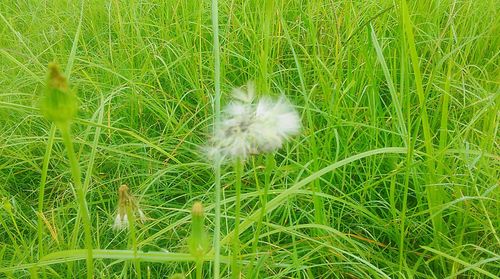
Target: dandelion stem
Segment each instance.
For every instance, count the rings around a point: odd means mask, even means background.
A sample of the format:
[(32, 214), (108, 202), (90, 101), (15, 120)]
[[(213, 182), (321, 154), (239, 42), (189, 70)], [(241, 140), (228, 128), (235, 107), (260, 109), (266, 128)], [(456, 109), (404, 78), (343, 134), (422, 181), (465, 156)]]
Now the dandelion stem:
[(47, 176), (49, 161), (55, 136), (56, 129), (56, 125), (52, 123), (51, 128), (49, 135), (48, 143), (44, 158), (42, 169), (42, 175), (40, 181), (39, 195), (38, 204), (38, 214), (39, 212), (38, 221), (38, 245), (39, 243), (38, 251), (38, 255), (40, 259), (43, 254), (43, 211), (44, 197), (45, 187)]
[(220, 239), (221, 217), (221, 205), (220, 207), (221, 201), (221, 168), (220, 163), (216, 163), (215, 168), (215, 217), (214, 240), (214, 279), (218, 279), (220, 275)]
[(232, 242), (233, 249), (232, 254), (233, 252), (232, 259), (232, 278), (239, 278), (240, 269), (239, 267), (238, 260), (240, 252), (239, 249), (240, 248), (239, 241), (240, 210), (241, 204), (240, 198), (241, 196), (241, 190), (243, 167), (243, 161), (239, 158), (236, 159), (234, 168), (235, 170), (235, 189), (236, 193), (235, 202), (235, 222), (234, 229), (235, 233)]
[(265, 215), (266, 209), (267, 199), (270, 183), (271, 171), (273, 168), (275, 163), (273, 154), (267, 154), (265, 160), (266, 161), (265, 172), (264, 190), (260, 198), (261, 204), (261, 208), (259, 218), (257, 222), (256, 229), (254, 237), (253, 249), (252, 253), (257, 255), (257, 251), (258, 241), (260, 234), (263, 220)]
[(202, 274), (203, 260), (201, 259), (197, 259), (196, 262), (196, 279), (202, 279)]
[[(220, 54), (219, 37), (218, 14), (218, 0), (212, 0), (211, 6), (211, 10), (213, 34), (214, 69), (214, 82), (215, 86), (214, 107), (215, 123), (214, 128), (217, 129), (220, 117), (220, 77)], [(215, 251), (214, 260), (214, 279), (220, 279), (220, 222), (221, 217), (220, 206), (221, 184), (221, 169), (220, 162), (215, 163), (215, 217), (214, 240), (214, 247)]]
[(82, 183), (81, 178), (81, 174), (79, 166), (73, 146), (70, 129), (69, 123), (60, 123), (62, 124), (57, 126), (60, 128), (64, 144), (66, 147), (70, 164), (71, 172), (75, 187), (76, 196), (82, 218), (84, 228), (85, 240), (85, 247), (87, 250), (87, 256), (86, 260), (87, 264), (87, 278), (93, 278), (93, 265), (92, 242), (90, 216), (86, 201), (85, 194)]
[(134, 263), (136, 271), (136, 278), (141, 279), (142, 277), (141, 273), (140, 260), (137, 256), (138, 247), (137, 242), (136, 231), (135, 227), (136, 219), (135, 214), (130, 207), (127, 207), (126, 211), (127, 213), (127, 217), (129, 220), (130, 240), (132, 245), (132, 249), (134, 254), (135, 260), (134, 258)]

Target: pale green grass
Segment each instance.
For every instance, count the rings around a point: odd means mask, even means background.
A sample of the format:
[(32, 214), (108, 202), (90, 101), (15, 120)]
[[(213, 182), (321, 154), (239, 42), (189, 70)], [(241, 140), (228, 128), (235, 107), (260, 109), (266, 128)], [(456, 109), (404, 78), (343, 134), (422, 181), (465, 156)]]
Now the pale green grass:
[[(222, 106), (227, 103), (230, 89), (254, 79), (260, 92), (277, 95), (282, 91), (297, 107), (302, 117), (303, 131), (274, 156), (256, 156), (243, 169), (240, 216), (240, 264), (245, 278), (498, 278), (500, 267), (499, 161), (498, 120), (500, 108), (500, 7), (497, 0), (427, 1), (218, 1)], [(94, 254), (94, 276), (98, 278), (150, 278), (162, 278), (178, 273), (195, 278), (195, 259), (189, 254), (186, 240), (190, 231), (190, 208), (196, 199), (205, 205), (207, 232), (215, 232), (215, 171), (200, 151), (211, 130), (214, 116), (215, 56), (210, 1), (21, 1), (3, 0), (0, 9), (0, 278), (80, 278), (85, 276), (84, 230), (72, 186), (70, 166), (61, 134), (44, 119), (37, 108), (49, 61), (57, 61), (79, 93), (80, 112), (71, 129), (91, 217)], [(230, 164), (221, 169), (221, 278), (230, 277), (231, 248), (235, 214), (235, 173)], [(121, 183), (129, 185), (150, 220), (137, 227), (133, 235), (111, 231), (117, 201), (116, 192)], [(204, 278), (212, 278), (214, 270), (212, 249), (203, 267)]]

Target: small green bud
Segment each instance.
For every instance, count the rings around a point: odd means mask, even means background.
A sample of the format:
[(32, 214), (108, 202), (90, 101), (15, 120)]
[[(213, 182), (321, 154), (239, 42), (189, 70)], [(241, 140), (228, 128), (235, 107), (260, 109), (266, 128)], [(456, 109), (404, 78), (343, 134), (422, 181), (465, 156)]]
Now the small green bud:
[(67, 80), (61, 73), (57, 64), (51, 62), (48, 66), (48, 74), (46, 87), (40, 103), (40, 108), (42, 113), (49, 121), (53, 121), (57, 124), (68, 123), (75, 117), (78, 109), (78, 101), (75, 92), (69, 88)]
[(192, 255), (198, 258), (202, 258), (209, 249), (210, 243), (207, 235), (204, 229), (204, 210), (201, 202), (195, 202), (192, 208), (192, 222), (191, 226), (192, 228), (190, 237), (188, 241), (190, 251)]

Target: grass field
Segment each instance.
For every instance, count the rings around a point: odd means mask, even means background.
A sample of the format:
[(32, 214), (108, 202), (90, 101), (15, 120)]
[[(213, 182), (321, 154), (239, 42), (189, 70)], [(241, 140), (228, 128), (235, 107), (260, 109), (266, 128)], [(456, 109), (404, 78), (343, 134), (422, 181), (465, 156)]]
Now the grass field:
[[(0, 278), (263, 278), (500, 278), (499, 136), (500, 86), (500, 3), (496, 0), (363, 1), (289, 0), (218, 1), (218, 15), (213, 15), (210, 1), (95, 0), (91, 1), (1, 0), (0, 11)], [(218, 116), (216, 87), (221, 89), (221, 108), (230, 102), (231, 90), (252, 80), (259, 96), (284, 94), (297, 109), (302, 123), (301, 134), (293, 137), (277, 152), (250, 157), (240, 169), (229, 163), (215, 168), (202, 152)], [(79, 98), (79, 110), (67, 138), (59, 127), (43, 117), (38, 105), (46, 85), (48, 63), (56, 61)], [(191, 230), (191, 206), (201, 200), (205, 211), (205, 230), (221, 251), (217, 257), (212, 242), (201, 263), (188, 249)], [(120, 232), (112, 229), (118, 206), (118, 188), (126, 183), (147, 220)], [(234, 238), (236, 211), (241, 223)], [(74, 160), (67, 151), (69, 141), (74, 148)], [(220, 192), (220, 215), (216, 210), (218, 188)], [(220, 220), (220, 239), (213, 233)], [(213, 43), (215, 33), (221, 46)], [(82, 177), (74, 176), (78, 167)]]

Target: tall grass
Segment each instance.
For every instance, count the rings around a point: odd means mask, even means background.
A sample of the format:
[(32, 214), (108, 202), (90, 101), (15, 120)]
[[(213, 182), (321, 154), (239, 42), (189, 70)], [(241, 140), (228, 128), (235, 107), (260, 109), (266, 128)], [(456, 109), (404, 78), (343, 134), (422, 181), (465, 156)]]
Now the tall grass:
[[(189, 253), (187, 239), (190, 234), (190, 209), (196, 200), (204, 203), (207, 233), (220, 240), (204, 258), (203, 276), (231, 277), (231, 237), (239, 235), (238, 263), (245, 278), (496, 278), (500, 263), (498, 231), (500, 227), (498, 182), (500, 163), (498, 135), (500, 38), (499, 8), (496, 0), (386, 1), (218, 1), (216, 22), (210, 1), (20, 1), (0, 0), (0, 278), (34, 278), (83, 277), (87, 273), (82, 216), (70, 186), (71, 172), (62, 138), (37, 110), (49, 61), (58, 61), (73, 87), (78, 89), (80, 111), (72, 126), (73, 141), (91, 216), (94, 278), (161, 278), (178, 273), (195, 278), (197, 259)], [(201, 151), (211, 132), (215, 107), (226, 104), (230, 89), (244, 84), (253, 79), (261, 95), (283, 93), (296, 105), (302, 116), (303, 131), (275, 155), (255, 156), (241, 168), (240, 207), (236, 209), (236, 175), (231, 165), (221, 167), (219, 176)], [(149, 219), (132, 232), (111, 231), (117, 203), (116, 190), (122, 184), (128, 184)], [(237, 232), (233, 231), (237, 210), (240, 221)], [(220, 207), (216, 206), (216, 189), (220, 189)]]

